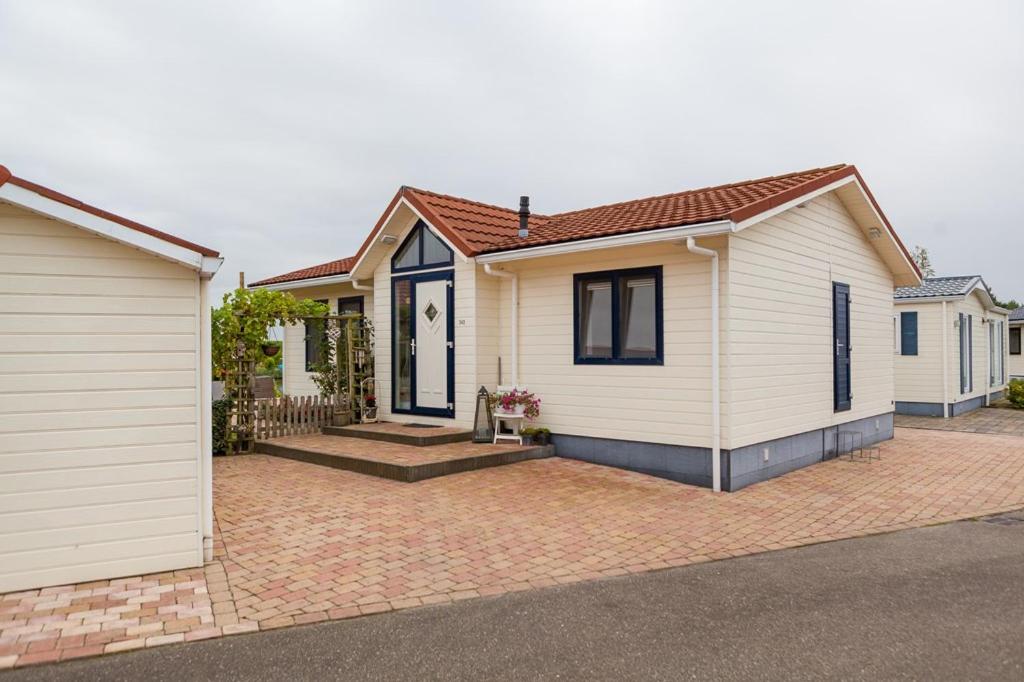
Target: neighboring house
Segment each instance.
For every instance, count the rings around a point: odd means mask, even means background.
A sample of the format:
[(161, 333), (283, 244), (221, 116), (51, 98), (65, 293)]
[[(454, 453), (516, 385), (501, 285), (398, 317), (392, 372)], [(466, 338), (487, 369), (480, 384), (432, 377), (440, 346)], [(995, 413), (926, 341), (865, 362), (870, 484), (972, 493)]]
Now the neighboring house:
[(921, 286), (898, 288), (895, 294), (896, 312), (893, 325), (894, 351), (896, 358), (896, 412), (902, 414), (948, 417), (961, 414), (987, 404), (991, 398), (1000, 398), (1007, 382), (1008, 319), (1006, 310), (997, 306), (981, 276), (968, 276), (927, 278)]
[[(891, 328), (895, 285), (920, 285), (918, 270), (854, 167), (841, 165), (552, 215), (530, 214), (525, 196), (518, 211), (407, 187), (401, 187), (354, 257), (254, 283), (337, 304), (358, 295), (375, 326), (379, 404), (385, 420), (471, 426), (478, 387), (526, 386), (543, 400), (540, 423), (551, 429), (558, 454), (730, 491), (833, 455), (837, 429), (859, 431), (867, 443), (891, 437), (894, 394)], [(313, 392), (304, 374), (306, 346), (300, 327), (285, 335), (286, 391)]]
[(1010, 379), (1019, 379), (1024, 380), (1024, 354), (1022, 354), (1022, 334), (1024, 334), (1024, 308), (1017, 308), (1009, 312), (1008, 362), (1007, 366)]
[(209, 281), (222, 262), (218, 253), (91, 206), (12, 175), (0, 165), (0, 592), (200, 566), (212, 552)]

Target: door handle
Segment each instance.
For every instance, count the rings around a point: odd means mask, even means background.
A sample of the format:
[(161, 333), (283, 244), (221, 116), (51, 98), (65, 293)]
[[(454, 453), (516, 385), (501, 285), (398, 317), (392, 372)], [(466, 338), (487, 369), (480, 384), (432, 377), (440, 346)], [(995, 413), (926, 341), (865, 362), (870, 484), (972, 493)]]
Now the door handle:
[(416, 351), (416, 340), (412, 339), (410, 342), (411, 351), (411, 355), (415, 357)]

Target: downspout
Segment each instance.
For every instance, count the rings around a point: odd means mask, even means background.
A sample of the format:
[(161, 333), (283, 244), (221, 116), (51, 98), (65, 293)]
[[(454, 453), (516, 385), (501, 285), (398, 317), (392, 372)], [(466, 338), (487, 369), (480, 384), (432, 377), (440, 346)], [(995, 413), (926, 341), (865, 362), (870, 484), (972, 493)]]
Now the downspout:
[(213, 467), (212, 444), (212, 364), (211, 313), (209, 289), (210, 278), (200, 276), (200, 415), (201, 433), (200, 442), (201, 452), (203, 543), (203, 553), (204, 561), (209, 562), (213, 560)]
[(990, 406), (990, 392), (992, 376), (992, 350), (991, 346), (992, 338), (992, 326), (993, 322), (991, 318), (982, 317), (984, 333), (986, 340), (986, 371), (984, 381), (988, 382), (985, 386), (985, 406)]
[(696, 255), (711, 257), (711, 346), (712, 352), (711, 363), (712, 385), (711, 389), (712, 395), (712, 487), (715, 492), (721, 492), (720, 431), (720, 382), (719, 357), (720, 353), (719, 342), (719, 253), (714, 250), (697, 246), (694, 237), (687, 237), (686, 244), (688, 251)]
[(941, 323), (942, 325), (942, 354), (943, 376), (943, 418), (949, 418), (949, 356), (947, 320), (947, 301), (942, 301)]
[(518, 386), (519, 382), (518, 361), (518, 346), (519, 342), (518, 335), (518, 315), (519, 301), (518, 278), (517, 274), (499, 270), (492, 269), (491, 264), (487, 263), (483, 267), (487, 275), (510, 279), (511, 285), (511, 355), (511, 386)]
[(353, 279), (350, 282), (353, 288), (353, 289), (361, 291), (373, 291), (374, 289), (372, 284), (368, 285), (364, 285), (360, 284), (357, 280)]

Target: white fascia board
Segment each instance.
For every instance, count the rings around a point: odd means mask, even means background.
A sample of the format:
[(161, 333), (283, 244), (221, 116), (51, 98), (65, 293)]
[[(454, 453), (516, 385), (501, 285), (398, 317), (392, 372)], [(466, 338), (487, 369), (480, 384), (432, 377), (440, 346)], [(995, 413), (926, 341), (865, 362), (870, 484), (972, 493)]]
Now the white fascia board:
[(252, 289), (285, 290), (330, 285), (351, 282), (352, 280), (350, 272), (345, 274), (275, 283), (260, 285), (253, 285)]
[(676, 241), (691, 237), (725, 234), (735, 231), (735, 224), (727, 220), (712, 222), (594, 238), (485, 254), (476, 256), (476, 261), (483, 264), (505, 262), (550, 256), (583, 252), (600, 249)]
[(0, 186), (0, 199), (28, 210), (54, 219), (95, 234), (175, 262), (195, 270), (202, 271), (206, 256), (200, 253), (62, 203), (11, 183)]
[(949, 302), (956, 302), (965, 300), (966, 295), (954, 295), (950, 296), (937, 296), (905, 298), (894, 298), (894, 304), (932, 303)]

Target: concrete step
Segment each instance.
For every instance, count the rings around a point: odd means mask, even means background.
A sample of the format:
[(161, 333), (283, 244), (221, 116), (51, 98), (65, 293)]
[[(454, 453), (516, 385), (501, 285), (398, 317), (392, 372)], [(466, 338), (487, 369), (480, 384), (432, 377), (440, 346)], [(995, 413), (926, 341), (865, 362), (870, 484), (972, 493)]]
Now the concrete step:
[(414, 427), (388, 422), (372, 424), (359, 424), (341, 427), (328, 426), (321, 429), (325, 435), (372, 440), (421, 447), (472, 441), (472, 431), (449, 427)]

